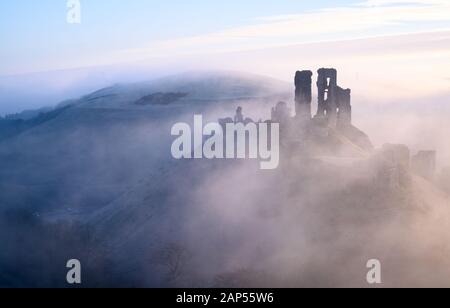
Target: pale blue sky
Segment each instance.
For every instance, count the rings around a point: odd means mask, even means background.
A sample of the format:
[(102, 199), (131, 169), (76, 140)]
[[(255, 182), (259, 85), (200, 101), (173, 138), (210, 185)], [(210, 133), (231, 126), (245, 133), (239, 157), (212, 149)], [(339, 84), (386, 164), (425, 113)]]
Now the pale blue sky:
[(81, 0), (82, 24), (72, 25), (66, 22), (66, 0), (16, 0), (0, 2), (0, 75), (78, 67), (132, 61), (149, 57), (176, 56), (184, 53), (215, 52), (253, 49), (323, 40), (338, 40), (401, 33), (428, 31), (450, 28), (448, 0), (324, 0), (320, 1), (284, 0), (234, 0), (222, 1), (200, 0)]

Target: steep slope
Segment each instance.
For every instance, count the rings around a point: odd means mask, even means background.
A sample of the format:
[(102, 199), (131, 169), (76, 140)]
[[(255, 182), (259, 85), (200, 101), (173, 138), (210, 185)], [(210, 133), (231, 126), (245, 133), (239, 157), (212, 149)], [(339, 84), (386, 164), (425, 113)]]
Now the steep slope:
[[(94, 92), (79, 99), (64, 102), (56, 109), (29, 120), (10, 120), (4, 126), (13, 125), (16, 129), (0, 129), (0, 134), (10, 137), (0, 143), (0, 187), (8, 192), (0, 195), (1, 207), (33, 208), (41, 214), (49, 209), (76, 213), (80, 207), (87, 209), (101, 207), (112, 200), (137, 179), (141, 179), (155, 164), (159, 165), (170, 159), (170, 126), (181, 120), (190, 122), (194, 113), (201, 113), (213, 120), (224, 114), (232, 115), (237, 105), (248, 106), (247, 110), (259, 108), (268, 112), (266, 105), (286, 96), (286, 84), (262, 77), (226, 72), (189, 73), (138, 84), (117, 85)], [(138, 103), (156, 93), (187, 93), (168, 104), (153, 103), (145, 104)]]
[[(215, 285), (223, 287), (365, 286), (365, 262), (373, 257), (381, 259), (386, 272), (384, 278), (388, 286), (448, 286), (448, 262), (447, 253), (450, 249), (446, 227), (450, 211), (449, 197), (427, 181), (411, 175), (412, 181), (407, 185), (394, 189), (378, 178), (379, 171), (372, 160), (360, 160), (344, 166), (303, 158), (293, 153), (287, 153), (281, 168), (272, 172), (261, 172), (253, 162), (213, 162), (181, 161), (157, 170), (112, 203), (96, 213), (88, 222), (95, 242), (107, 249), (103, 253), (125, 268), (137, 270), (128, 276), (147, 286), (165, 285), (170, 286)], [(179, 261), (180, 267), (175, 275), (171, 268), (172, 257)], [(415, 275), (423, 275), (423, 279), (415, 280)], [(436, 271), (440, 274), (424, 275)]]

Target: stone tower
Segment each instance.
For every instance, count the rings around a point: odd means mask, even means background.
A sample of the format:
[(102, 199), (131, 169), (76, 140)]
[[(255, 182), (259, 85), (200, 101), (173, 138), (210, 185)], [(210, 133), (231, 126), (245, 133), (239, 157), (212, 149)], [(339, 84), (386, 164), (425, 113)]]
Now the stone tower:
[(318, 118), (326, 118), (328, 121), (328, 125), (332, 127), (336, 127), (337, 119), (337, 104), (338, 106), (337, 97), (337, 69), (330, 69), (322, 68), (318, 70), (317, 88), (318, 86), (318, 110), (316, 116)]
[(352, 124), (352, 117), (351, 94), (351, 90), (349, 89), (343, 89), (339, 87), (337, 87), (337, 106), (338, 110), (337, 119), (337, 123), (338, 127), (342, 127), (349, 126)]
[(297, 71), (295, 77), (295, 106), (297, 118), (301, 120), (310, 120), (311, 118), (312, 91), (312, 77), (313, 73), (310, 71)]

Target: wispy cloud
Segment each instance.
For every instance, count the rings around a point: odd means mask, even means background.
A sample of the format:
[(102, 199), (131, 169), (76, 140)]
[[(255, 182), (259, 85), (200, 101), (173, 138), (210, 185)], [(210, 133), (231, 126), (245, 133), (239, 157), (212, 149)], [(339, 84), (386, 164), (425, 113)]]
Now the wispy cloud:
[(398, 5), (409, 5), (426, 4), (433, 5), (438, 4), (438, 5), (446, 2), (448, 1), (442, 0), (367, 0), (365, 1), (357, 4), (357, 5), (370, 7), (371, 6), (377, 6)]
[(142, 57), (163, 56), (167, 55), (174, 56), (180, 55), (236, 51), (271, 47), (318, 41), (342, 40), (375, 36), (419, 32), (443, 29), (450, 29), (450, 1), (446, 0), (368, 0), (348, 6), (328, 8), (299, 14), (288, 15), (266, 16), (254, 20), (248, 25), (200, 35), (153, 42), (141, 48), (129, 49), (121, 52), (118, 56), (131, 58)]

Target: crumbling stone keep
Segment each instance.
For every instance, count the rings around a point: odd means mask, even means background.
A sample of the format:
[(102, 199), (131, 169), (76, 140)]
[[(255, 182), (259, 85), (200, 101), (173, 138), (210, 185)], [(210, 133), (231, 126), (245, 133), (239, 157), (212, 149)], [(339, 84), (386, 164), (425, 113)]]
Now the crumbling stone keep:
[(351, 89), (344, 89), (338, 86), (337, 81), (337, 70), (332, 68), (322, 68), (318, 70), (317, 86), (318, 92), (318, 106), (317, 113), (315, 117), (316, 119), (323, 120), (332, 128), (350, 126), (352, 121), (351, 93)]
[(312, 92), (312, 78), (313, 72), (306, 70), (304, 71), (297, 71), (295, 77), (295, 105), (297, 117), (302, 120), (310, 120), (311, 116)]
[(337, 69), (328, 69), (322, 68), (318, 70), (317, 89), (318, 87), (318, 109), (316, 117), (325, 117), (329, 119), (336, 117), (337, 105), (336, 99), (337, 77)]

